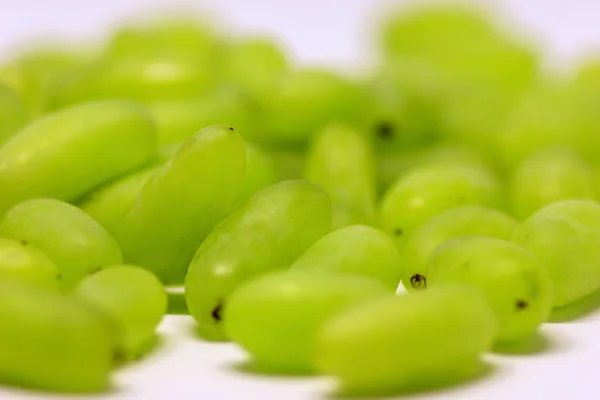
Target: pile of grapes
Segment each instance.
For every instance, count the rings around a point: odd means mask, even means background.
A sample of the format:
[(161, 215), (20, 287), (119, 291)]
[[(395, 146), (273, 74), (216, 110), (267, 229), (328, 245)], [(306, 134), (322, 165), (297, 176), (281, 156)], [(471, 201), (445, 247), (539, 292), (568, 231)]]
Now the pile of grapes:
[(388, 394), (439, 387), (479, 376), (484, 352), (528, 340), (555, 311), (575, 305), (600, 289), (600, 186), (600, 61), (584, 60), (573, 73), (558, 75), (545, 68), (543, 55), (482, 11), (454, 6), (426, 6), (391, 14), (380, 26), (377, 67), (359, 76), (296, 64), (278, 43), (262, 37), (225, 36), (194, 20), (166, 18), (122, 26), (100, 47), (77, 52), (69, 47), (31, 48), (1, 62), (0, 76), (0, 383), (39, 390), (86, 392), (109, 390), (113, 369), (143, 357), (154, 348), (156, 328), (166, 313), (190, 314), (197, 323), (199, 340), (232, 341), (244, 348), (255, 363), (275, 372), (324, 374), (336, 378), (341, 393), (359, 395)]

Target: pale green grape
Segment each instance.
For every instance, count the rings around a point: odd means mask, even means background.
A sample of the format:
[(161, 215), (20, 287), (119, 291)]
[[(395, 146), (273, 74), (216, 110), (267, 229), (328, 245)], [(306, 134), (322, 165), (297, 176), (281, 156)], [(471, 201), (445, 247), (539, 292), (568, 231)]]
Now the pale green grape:
[(270, 88), (285, 74), (288, 69), (288, 63), (286, 55), (279, 44), (266, 38), (256, 37), (251, 37), (235, 42), (229, 47), (227, 55), (226, 74), (226, 78), (228, 82), (242, 89), (253, 96), (259, 96), (266, 90)]
[(325, 124), (329, 122), (350, 121), (354, 120), (361, 100), (360, 92), (354, 84), (345, 78), (323, 69), (302, 69), (289, 72), (279, 80), (275, 86), (264, 93), (260, 100), (260, 110), (262, 110), (261, 129), (262, 139), (266, 142), (273, 143), (296, 144), (306, 143), (309, 137)]
[(0, 331), (0, 381), (4, 384), (30, 388), (63, 392), (95, 392), (107, 389), (110, 385), (109, 376), (113, 362), (115, 341), (108, 322), (103, 315), (70, 297), (48, 290), (38, 288), (12, 281), (0, 281), (0, 320), (2, 324)]
[(444, 287), (371, 301), (340, 313), (327, 322), (319, 335), (313, 355), (319, 372), (334, 376), (339, 381), (342, 391), (349, 394), (368, 395), (388, 394), (435, 387), (470, 377), (480, 370), (480, 356), (492, 346), (497, 330), (496, 319), (480, 291), (467, 286), (449, 285)]
[(305, 269), (356, 274), (366, 276), (378, 280), (386, 287), (395, 291), (402, 276), (404, 266), (400, 261), (399, 253), (393, 240), (385, 233), (377, 229), (368, 226), (354, 225), (336, 230), (324, 236), (317, 241), (302, 254), (290, 268), (294, 269), (305, 270)]
[(27, 111), (16, 93), (15, 93), (9, 88), (1, 84), (0, 85), (0, 145), (24, 126), (28, 118)]
[(375, 207), (376, 187), (374, 165), (374, 156), (368, 141), (357, 131), (348, 126), (338, 125), (328, 125), (319, 132), (312, 140), (306, 163), (305, 178), (318, 184), (326, 190), (332, 198), (333, 210), (333, 229), (354, 224), (373, 224), (375, 217)]
[(145, 109), (135, 104), (121, 101), (108, 101), (78, 105), (48, 115), (33, 122), (8, 140), (0, 149), (0, 215), (4, 214), (8, 208), (24, 200), (39, 197), (53, 197), (61, 200), (72, 201), (99, 185), (151, 162), (156, 153), (156, 135), (152, 121)]
[(438, 213), (453, 208), (464, 205), (498, 206), (501, 202), (499, 183), (486, 170), (462, 165), (438, 165), (434, 164), (417, 167), (408, 171), (405, 175), (401, 176), (385, 195), (380, 206), (379, 218), (381, 229), (394, 236), (400, 249), (404, 248), (408, 239), (412, 236), (419, 226)]
[(566, 200), (551, 204), (537, 211), (519, 226), (512, 239), (516, 243), (532, 251), (539, 259), (541, 263), (548, 271), (554, 287), (554, 307), (563, 306), (582, 298), (600, 288), (600, 270), (598, 266), (600, 262), (600, 206), (592, 201), (580, 200)]
[(186, 141), (174, 157), (157, 171), (143, 187), (124, 216), (116, 231), (115, 236), (122, 250), (125, 262), (139, 265), (152, 271), (166, 284), (175, 284), (182, 283), (186, 269), (199, 245), (210, 231), (225, 215), (231, 208), (242, 185), (245, 165), (245, 150), (241, 137), (233, 127), (221, 124), (205, 128)]
[(269, 155), (260, 147), (252, 143), (246, 142), (246, 166), (242, 186), (238, 197), (238, 201), (244, 201), (260, 190), (277, 182), (277, 175), (274, 164)]
[(445, 211), (433, 217), (423, 224), (408, 241), (403, 256), (404, 274), (402, 280), (403, 284), (408, 290), (426, 288), (428, 277), (426, 273), (427, 264), (431, 256), (438, 247), (450, 239), (462, 236), (483, 236), (509, 240), (512, 236), (517, 227), (517, 222), (512, 218), (499, 211), (489, 208), (478, 206), (462, 206)]
[(234, 126), (245, 136), (251, 133), (250, 115), (246, 105), (240, 94), (230, 90), (216, 90), (199, 97), (191, 99), (158, 101), (148, 105), (149, 109), (156, 120), (159, 146), (167, 146), (176, 144), (186, 140), (205, 127), (216, 124), (228, 124)]
[(311, 244), (331, 230), (331, 202), (328, 195), (318, 186), (308, 181), (286, 181), (265, 188), (237, 207), (213, 230), (200, 246), (189, 267), (185, 281), (186, 300), (190, 313), (198, 323), (201, 336), (213, 340), (225, 340), (221, 324), (222, 312), (227, 306), (229, 296), (238, 285), (249, 279), (274, 270), (288, 268)]
[(158, 171), (159, 167), (151, 167), (125, 176), (107, 184), (95, 190), (86, 196), (79, 202), (78, 206), (106, 229), (109, 233), (114, 234), (123, 217), (147, 181)]
[(465, 283), (480, 288), (499, 321), (499, 332), (496, 340), (501, 343), (523, 340), (531, 336), (548, 317), (552, 307), (552, 284), (547, 272), (533, 253), (524, 248), (505, 240), (489, 237), (468, 236), (452, 239), (444, 243), (432, 254), (427, 265), (426, 274), (429, 287), (451, 283)]
[(35, 247), (43, 252), (54, 262), (60, 275), (59, 286), (64, 291), (68, 291), (74, 288), (81, 279), (101, 267), (122, 263), (121, 253), (117, 244), (110, 234), (95, 221), (81, 210), (71, 205), (55, 199), (32, 199), (16, 205), (7, 212), (2, 223), (0, 231), (2, 236), (19, 241)]
[(515, 214), (521, 218), (525, 218), (544, 206), (561, 200), (574, 199), (594, 199), (594, 185), (592, 169), (574, 153), (567, 149), (554, 149), (536, 153), (524, 160), (514, 173), (511, 184), (511, 190), (512, 206)]
[(93, 273), (82, 281), (74, 292), (76, 296), (105, 314), (114, 321), (118, 340), (117, 347), (120, 356), (127, 360), (142, 355), (149, 342), (155, 339), (155, 330), (167, 310), (167, 295), (160, 280), (150, 272), (140, 267), (128, 265), (120, 265)]
[(9, 239), (0, 239), (0, 281), (16, 280), (39, 287), (54, 290), (58, 289), (58, 270), (56, 266), (44, 253), (25, 242), (20, 242)]
[(315, 338), (328, 319), (343, 310), (376, 298), (394, 296), (392, 292), (373, 280), (357, 276), (328, 273), (321, 271), (299, 270), (272, 273), (241, 285), (230, 297), (223, 318), (224, 329), (228, 337), (248, 351), (257, 363), (276, 371), (297, 372), (313, 372)]

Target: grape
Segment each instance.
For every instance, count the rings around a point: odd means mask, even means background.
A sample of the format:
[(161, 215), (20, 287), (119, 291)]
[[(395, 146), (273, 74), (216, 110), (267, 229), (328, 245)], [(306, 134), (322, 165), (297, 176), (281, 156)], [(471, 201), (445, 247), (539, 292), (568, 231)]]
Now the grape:
[(232, 91), (226, 90), (216, 90), (194, 99), (156, 101), (148, 106), (157, 123), (157, 127), (159, 146), (173, 145), (186, 140), (204, 127), (216, 124), (229, 124), (234, 126), (245, 136), (251, 133), (250, 118), (249, 111), (240, 95)]
[(139, 265), (152, 271), (166, 284), (175, 284), (182, 283), (186, 268), (203, 239), (230, 209), (241, 187), (244, 174), (245, 160), (245, 149), (241, 138), (234, 128), (224, 125), (216, 125), (205, 128), (186, 141), (174, 158), (158, 170), (144, 186), (125, 215), (116, 230), (115, 236), (123, 252), (125, 262)]
[(0, 149), (0, 215), (4, 214), (8, 208), (24, 200), (39, 197), (53, 197), (61, 200), (72, 201), (99, 185), (144, 165), (150, 162), (156, 153), (155, 131), (150, 118), (144, 109), (135, 104), (119, 101), (111, 101), (78, 105), (49, 115), (33, 122), (7, 141)]
[(403, 270), (403, 266), (400, 262), (398, 251), (393, 240), (385, 233), (377, 229), (368, 226), (354, 225), (336, 230), (324, 236), (307, 249), (296, 261), (291, 268), (300, 270), (309, 269), (313, 270), (340, 272), (363, 275), (380, 281), (384, 286), (394, 291), (398, 286)]
[(477, 373), (480, 367), (480, 355), (491, 347), (497, 330), (496, 320), (481, 293), (474, 288), (456, 285), (449, 285), (425, 291), (374, 300), (340, 313), (326, 323), (318, 336), (314, 355), (318, 370), (322, 373), (332, 375), (339, 380), (343, 392), (354, 395), (377, 395), (435, 387), (469, 377)]
[(501, 343), (518, 341), (530, 337), (548, 317), (552, 307), (552, 285), (548, 274), (532, 252), (513, 243), (498, 238), (470, 236), (452, 239), (441, 245), (431, 256), (427, 265), (426, 273), (429, 287), (451, 283), (463, 283), (473, 285), (481, 289), (499, 321), (499, 331), (496, 340)]
[(33, 246), (45, 253), (54, 263), (57, 267), (60, 275), (59, 286), (64, 292), (73, 289), (84, 276), (93, 272), (101, 267), (122, 263), (121, 253), (115, 240), (94, 220), (78, 208), (58, 200), (52, 199), (32, 199), (19, 204), (10, 209), (5, 216), (0, 229), (1, 235)]
[(402, 282), (407, 290), (426, 288), (427, 284), (426, 268), (430, 257), (439, 246), (450, 239), (462, 236), (485, 236), (509, 240), (517, 227), (516, 221), (510, 217), (499, 211), (481, 206), (462, 206), (445, 211), (433, 217), (423, 224), (419, 228), (407, 243), (403, 257), (403, 263), (405, 268)]
[(228, 82), (242, 89), (246, 92), (254, 96), (259, 96), (274, 85), (288, 70), (288, 62), (282, 48), (276, 43), (266, 38), (256, 37), (251, 37), (232, 44), (227, 55), (226, 76)]
[(516, 243), (532, 251), (539, 259), (541, 263), (547, 270), (554, 285), (554, 307), (564, 306), (584, 297), (600, 288), (600, 271), (597, 266), (600, 262), (600, 206), (592, 201), (580, 200), (566, 200), (551, 204), (537, 211), (519, 226), (512, 239)]
[(561, 200), (574, 199), (592, 199), (594, 195), (593, 173), (590, 167), (574, 153), (567, 149), (553, 149), (536, 153), (526, 159), (515, 172), (512, 179), (511, 190), (513, 209), (520, 218), (526, 218), (544, 206)]
[(242, 186), (238, 197), (238, 201), (244, 201), (260, 190), (275, 183), (277, 180), (274, 164), (268, 154), (260, 147), (252, 143), (246, 142), (246, 167)]
[(51, 260), (42, 252), (25, 242), (20, 242), (8, 239), (0, 239), (0, 281), (12, 279), (18, 280), (35, 286), (47, 289), (54, 290), (58, 289), (57, 268)]
[(79, 203), (79, 207), (106, 229), (109, 233), (114, 234), (118, 225), (125, 214), (146, 182), (155, 174), (159, 167), (151, 167), (125, 176), (107, 184), (93, 191), (82, 199)]
[(12, 281), (0, 281), (0, 320), (2, 324), (0, 331), (0, 382), (28, 388), (66, 392), (94, 392), (107, 389), (109, 385), (109, 375), (113, 360), (115, 342), (108, 322), (101, 314), (81, 303), (53, 291), (38, 288)]
[(375, 185), (374, 158), (369, 144), (360, 133), (347, 126), (339, 125), (329, 125), (313, 138), (307, 157), (305, 177), (323, 187), (331, 195), (333, 207), (333, 227), (337, 228), (355, 224), (373, 224), (375, 216)]
[(227, 306), (229, 296), (238, 285), (249, 279), (273, 270), (288, 268), (311, 244), (331, 230), (331, 202), (328, 195), (319, 187), (307, 181), (286, 181), (265, 188), (237, 207), (216, 227), (200, 246), (189, 267), (185, 281), (186, 301), (191, 314), (199, 324), (199, 334), (205, 338), (212, 340), (225, 340), (220, 323), (222, 312)]
[(223, 318), (224, 327), (228, 336), (252, 355), (258, 363), (276, 371), (297, 372), (313, 372), (314, 343), (319, 330), (327, 320), (340, 311), (376, 298), (394, 295), (377, 282), (359, 276), (343, 275), (307, 270), (295, 270), (272, 273), (241, 285), (230, 297)]
[(2, 143), (24, 126), (28, 118), (27, 112), (17, 94), (4, 85), (0, 84), (0, 145)]
[(392, 188), (388, 190), (381, 203), (379, 215), (380, 226), (386, 232), (394, 236), (400, 249), (404, 248), (407, 240), (411, 237), (421, 224), (442, 211), (464, 205), (496, 206), (500, 204), (500, 188), (494, 177), (484, 170), (466, 167), (462, 165), (425, 165), (410, 170), (398, 179)]
[(140, 356), (147, 347), (149, 342), (155, 338), (155, 330), (167, 310), (167, 295), (160, 281), (150, 272), (140, 267), (128, 265), (120, 265), (96, 272), (84, 279), (75, 290), (74, 294), (112, 319), (116, 328), (118, 340), (117, 346), (119, 355), (127, 359)]
[(316, 133), (319, 128), (329, 122), (350, 121), (354, 119), (361, 100), (360, 91), (350, 82), (344, 78), (326, 70), (318, 69), (303, 69), (291, 71), (279, 80), (277, 85), (263, 94), (260, 103), (263, 141), (271, 143), (296, 144), (306, 143), (309, 137)]

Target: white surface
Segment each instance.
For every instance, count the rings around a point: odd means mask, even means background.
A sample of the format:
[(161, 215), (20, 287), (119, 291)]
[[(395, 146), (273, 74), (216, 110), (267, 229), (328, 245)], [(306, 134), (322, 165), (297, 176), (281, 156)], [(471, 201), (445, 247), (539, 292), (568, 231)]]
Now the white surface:
[[(245, 373), (235, 369), (246, 357), (235, 345), (204, 343), (194, 338), (191, 332), (193, 324), (190, 317), (165, 317), (160, 329), (165, 344), (147, 360), (116, 372), (114, 392), (105, 395), (89, 397), (97, 400), (196, 399), (219, 400), (296, 400), (328, 398), (332, 387), (330, 382), (324, 379), (270, 377)], [(527, 399), (600, 399), (600, 312), (570, 323), (544, 325), (542, 332), (549, 344), (547, 348), (537, 354), (514, 356), (489, 355), (489, 360), (495, 367), (489, 375), (482, 379), (463, 386), (416, 397), (434, 399), (484, 399), (488, 400)], [(373, 5), (393, 2), (361, 0), (222, 0), (179, 2), (193, 8), (217, 10), (229, 24), (222, 25), (223, 30), (232, 25), (236, 30), (272, 33), (283, 39), (302, 62), (342, 65), (364, 60), (367, 27), (377, 13), (373, 11)], [(0, 54), (7, 54), (13, 46), (28, 37), (38, 37), (47, 32), (76, 36), (82, 40), (99, 36), (110, 23), (149, 7), (162, 6), (178, 2), (151, 0), (62, 0), (0, 0)], [(526, 23), (532, 32), (536, 32), (554, 57), (565, 60), (600, 41), (600, 3), (595, 0), (519, 0), (493, 1), (489, 3), (501, 3), (512, 16)], [(63, 397), (0, 388), (0, 400), (56, 399)]]

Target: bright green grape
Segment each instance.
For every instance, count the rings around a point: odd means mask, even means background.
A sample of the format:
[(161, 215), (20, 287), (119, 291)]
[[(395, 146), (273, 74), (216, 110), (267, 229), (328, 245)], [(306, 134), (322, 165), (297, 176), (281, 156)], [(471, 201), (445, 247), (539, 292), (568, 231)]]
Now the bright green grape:
[(403, 255), (404, 273), (402, 280), (403, 284), (408, 290), (426, 288), (427, 282), (426, 270), (428, 261), (436, 249), (445, 242), (451, 239), (462, 236), (483, 236), (509, 240), (517, 228), (517, 222), (507, 215), (494, 209), (478, 206), (463, 206), (444, 211), (425, 222), (408, 241)]
[(306, 270), (305, 269), (356, 274), (366, 276), (378, 280), (386, 287), (395, 291), (402, 276), (403, 269), (397, 248), (393, 240), (385, 233), (377, 229), (368, 226), (354, 225), (335, 230), (319, 239), (300, 256), (292, 266), (292, 269)]
[(496, 319), (480, 291), (467, 286), (449, 285), (444, 287), (371, 301), (338, 314), (325, 324), (318, 338), (314, 356), (319, 372), (334, 376), (339, 381), (342, 392), (354, 395), (375, 395), (411, 391), (449, 384), (476, 374), (481, 369), (480, 356), (492, 346), (497, 330)]
[(551, 204), (539, 210), (521, 224), (515, 233), (512, 240), (516, 243), (532, 251), (539, 259), (541, 263), (547, 270), (554, 286), (554, 307), (566, 305), (584, 297), (600, 288), (600, 270), (598, 266), (600, 262), (600, 206), (596, 203), (584, 200), (567, 200)]
[(120, 265), (96, 272), (84, 279), (75, 290), (74, 294), (112, 319), (116, 328), (116, 335), (119, 339), (117, 344), (119, 355), (127, 360), (142, 355), (149, 342), (155, 339), (155, 330), (167, 310), (167, 295), (160, 280), (150, 272), (140, 267), (128, 265)]
[(12, 281), (0, 281), (0, 320), (2, 324), (0, 331), (0, 381), (5, 384), (28, 388), (64, 392), (95, 392), (107, 389), (110, 385), (109, 376), (113, 362), (115, 344), (110, 325), (103, 315), (70, 297), (48, 290), (38, 288)]
[(390, 297), (394, 294), (377, 282), (363, 277), (306, 270), (295, 270), (272, 273), (242, 285), (230, 296), (223, 318), (224, 327), (228, 337), (248, 351), (257, 363), (276, 371), (297, 372), (313, 372), (314, 368), (315, 339), (320, 329), (333, 315), (353, 306), (381, 297)]
[(16, 205), (7, 212), (2, 223), (0, 232), (3, 237), (13, 239), (31, 245), (45, 253), (54, 263), (57, 267), (60, 275), (59, 286), (64, 291), (68, 291), (74, 288), (82, 278), (100, 268), (122, 263), (121, 253), (117, 244), (111, 235), (95, 221), (81, 210), (76, 207), (55, 199), (32, 199)]
[(201, 245), (189, 266), (185, 282), (186, 299), (189, 310), (198, 323), (201, 336), (211, 340), (225, 340), (221, 324), (222, 312), (227, 306), (229, 296), (238, 285), (249, 279), (274, 270), (288, 268), (311, 244), (331, 230), (331, 202), (328, 195), (318, 186), (308, 181), (286, 181), (265, 188), (237, 207), (214, 229)]
[(10, 280), (14, 279), (32, 285), (43, 288), (54, 290), (58, 289), (58, 270), (56, 266), (44, 253), (25, 242), (20, 242), (8, 239), (0, 239), (0, 281)]
[(254, 38), (246, 38), (238, 42), (232, 44), (228, 51), (226, 69), (226, 77), (229, 83), (244, 90), (246, 92), (254, 96), (259, 96), (267, 90), (275, 85), (277, 81), (285, 74), (288, 69), (288, 62), (281, 46), (274, 42), (265, 38), (256, 37)]
[(0, 145), (26, 124), (28, 117), (27, 112), (17, 94), (7, 87), (1, 84), (0, 85)]
[(107, 184), (95, 190), (83, 198), (79, 203), (79, 207), (106, 229), (109, 233), (114, 234), (123, 217), (145, 184), (159, 169), (159, 167), (151, 167), (125, 176)]
[(373, 225), (375, 217), (375, 208), (376, 186), (374, 166), (374, 156), (368, 141), (357, 131), (347, 126), (339, 125), (328, 125), (312, 139), (307, 158), (305, 178), (322, 186), (331, 195), (333, 207), (333, 228), (357, 224)]
[(114, 235), (122, 249), (125, 262), (141, 266), (153, 271), (165, 284), (175, 284), (182, 283), (186, 269), (199, 245), (210, 231), (225, 215), (231, 208), (242, 185), (245, 165), (245, 150), (241, 137), (233, 127), (220, 124), (205, 128), (186, 141), (173, 159), (158, 170), (144, 186), (123, 218)]
[(188, 139), (204, 127), (217, 124), (227, 124), (235, 126), (244, 136), (251, 133), (250, 115), (245, 103), (239, 94), (229, 90), (215, 90), (195, 99), (169, 100), (154, 102), (148, 106), (157, 123), (158, 140), (161, 147), (179, 143)]
[(592, 169), (574, 153), (567, 149), (554, 149), (536, 153), (526, 159), (516, 170), (512, 179), (511, 188), (512, 206), (516, 215), (523, 219), (529, 216), (544, 206), (561, 200), (574, 199), (594, 199), (594, 179)]
[(24, 200), (39, 197), (51, 197), (67, 201), (72, 201), (99, 185), (151, 162), (156, 153), (156, 139), (154, 126), (146, 110), (135, 104), (121, 101), (106, 101), (79, 105), (56, 112), (33, 122), (8, 140), (0, 149), (0, 215), (4, 214), (8, 208)]
[(548, 317), (552, 307), (552, 284), (547, 272), (537, 259), (535, 255), (526, 249), (505, 240), (488, 237), (469, 236), (452, 239), (439, 247), (430, 257), (426, 271), (427, 280), (429, 287), (451, 283), (461, 283), (473, 285), (481, 290), (499, 320), (498, 343), (511, 342), (523, 340), (531, 336)]
[(356, 120), (356, 115), (361, 99), (360, 92), (356, 86), (345, 78), (323, 69), (302, 69), (289, 72), (277, 82), (276, 86), (269, 90), (261, 97), (260, 106), (262, 113), (262, 129), (263, 141), (271, 143), (296, 144), (306, 143), (310, 137), (327, 122), (350, 121)]
[(407, 240), (412, 236), (419, 226), (438, 213), (453, 208), (464, 205), (498, 206), (501, 202), (499, 183), (486, 170), (473, 168), (462, 165), (434, 165), (421, 166), (410, 170), (398, 179), (396, 183), (389, 189), (382, 201), (379, 217), (380, 225), (384, 231), (394, 236), (400, 249), (404, 248)]
[(242, 186), (238, 197), (238, 201), (244, 201), (260, 190), (274, 184), (277, 180), (277, 175), (274, 164), (269, 155), (260, 147), (252, 143), (246, 142), (246, 167)]

